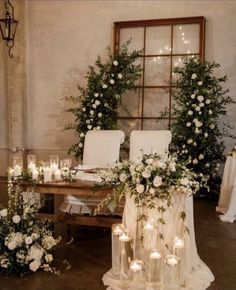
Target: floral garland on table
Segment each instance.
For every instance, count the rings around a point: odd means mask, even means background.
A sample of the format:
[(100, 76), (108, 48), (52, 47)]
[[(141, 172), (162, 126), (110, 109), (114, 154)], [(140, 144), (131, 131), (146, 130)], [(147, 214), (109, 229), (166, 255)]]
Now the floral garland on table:
[[(157, 200), (164, 201), (166, 205), (166, 208), (163, 206), (157, 208), (159, 212), (164, 213), (167, 207), (172, 205), (173, 196), (177, 194), (194, 194), (199, 188), (199, 183), (195, 179), (195, 174), (188, 169), (183, 164), (178, 162), (175, 155), (169, 156), (167, 160), (155, 153), (154, 154), (144, 155), (141, 159), (137, 159), (135, 162), (126, 160), (117, 164), (111, 169), (101, 171), (99, 174), (103, 185), (108, 186), (114, 186), (113, 192), (106, 197), (98, 206), (97, 212), (99, 212), (106, 206), (113, 211), (122, 198), (128, 195), (134, 198), (135, 203), (138, 207), (142, 206), (146, 206), (151, 209), (156, 208), (157, 205)], [(181, 213), (181, 218), (185, 219), (185, 213)], [(159, 222), (164, 223), (162, 217)]]
[(37, 214), (38, 210), (38, 205), (28, 201), (23, 203), (19, 182), (13, 181), (13, 179), (10, 175), (8, 178), (8, 208), (0, 209), (0, 273), (11, 276), (22, 276), (31, 272), (35, 272), (40, 269), (56, 274), (60, 274), (56, 269), (51, 267), (53, 259), (52, 251), (56, 245), (60, 242), (61, 238), (59, 237), (55, 237), (52, 228), (52, 223), (48, 220), (43, 220), (39, 219)]
[(175, 83), (177, 90), (174, 97), (177, 105), (173, 110), (173, 116), (176, 117), (176, 121), (172, 126), (173, 143), (181, 161), (188, 162), (187, 167), (193, 171), (198, 175), (198, 179), (202, 185), (198, 194), (206, 196), (207, 192), (218, 193), (220, 182), (220, 176), (218, 172), (220, 164), (224, 159), (224, 144), (222, 140), (223, 136), (233, 137), (228, 132), (229, 125), (225, 124), (220, 124), (220, 117), (227, 115), (227, 105), (234, 103), (231, 97), (227, 96), (228, 90), (223, 89), (222, 84), (226, 82), (226, 76), (218, 78), (214, 76), (214, 70), (219, 68), (219, 64), (207, 62), (203, 62), (194, 58), (184, 60), (184, 66), (176, 68), (174, 72), (180, 77)]
[(128, 48), (130, 41), (120, 47), (119, 52), (114, 56), (108, 47), (108, 61), (103, 64), (99, 56), (94, 67), (90, 66), (86, 76), (87, 82), (87, 87), (85, 88), (79, 86), (80, 95), (76, 97), (70, 97), (65, 100), (79, 103), (79, 107), (72, 108), (67, 110), (75, 115), (75, 123), (71, 123), (66, 126), (66, 129), (71, 129), (75, 130), (75, 134), (79, 137), (79, 142), (72, 146), (69, 152), (74, 154), (77, 159), (82, 158), (85, 135), (88, 130), (113, 129), (117, 128), (118, 107), (124, 107), (121, 99), (122, 95), (128, 90), (135, 88), (135, 83), (140, 77), (141, 69), (139, 65), (135, 65), (135, 62), (141, 54), (140, 51), (129, 52)]

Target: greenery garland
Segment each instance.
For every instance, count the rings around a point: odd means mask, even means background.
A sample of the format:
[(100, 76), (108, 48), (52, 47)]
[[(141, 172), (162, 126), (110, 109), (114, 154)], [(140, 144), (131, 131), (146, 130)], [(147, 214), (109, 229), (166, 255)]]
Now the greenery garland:
[(75, 115), (75, 123), (71, 123), (66, 126), (66, 129), (71, 129), (75, 130), (75, 134), (79, 137), (79, 142), (72, 146), (68, 152), (73, 153), (76, 159), (81, 159), (83, 152), (83, 148), (85, 135), (88, 130), (113, 129), (117, 128), (118, 107), (122, 105), (121, 97), (123, 93), (135, 87), (135, 83), (140, 77), (141, 73), (141, 69), (139, 65), (135, 65), (135, 62), (142, 52), (138, 51), (128, 52), (128, 47), (131, 41), (129, 41), (121, 47), (118, 54), (114, 55), (108, 47), (108, 59), (104, 64), (99, 56), (94, 66), (89, 66), (89, 68), (86, 76), (87, 84), (86, 88), (79, 86), (79, 96), (66, 98), (68, 101), (72, 101), (76, 104), (80, 104), (77, 107), (67, 110)]
[(176, 68), (174, 72), (178, 74), (179, 78), (176, 82), (177, 91), (175, 95), (176, 105), (174, 109), (174, 115), (177, 121), (172, 125), (173, 142), (181, 160), (188, 162), (188, 167), (198, 174), (198, 180), (202, 182), (201, 194), (205, 195), (210, 191), (211, 193), (218, 192), (221, 179), (218, 173), (220, 162), (224, 161), (224, 151), (225, 147), (221, 137), (226, 136), (231, 136), (228, 130), (230, 126), (226, 124), (221, 124), (220, 117), (227, 115), (227, 105), (235, 102), (227, 95), (229, 91), (223, 89), (222, 84), (226, 82), (227, 76), (217, 78), (214, 74), (214, 70), (221, 66), (213, 62), (202, 62), (197, 59), (185, 59), (183, 67)]

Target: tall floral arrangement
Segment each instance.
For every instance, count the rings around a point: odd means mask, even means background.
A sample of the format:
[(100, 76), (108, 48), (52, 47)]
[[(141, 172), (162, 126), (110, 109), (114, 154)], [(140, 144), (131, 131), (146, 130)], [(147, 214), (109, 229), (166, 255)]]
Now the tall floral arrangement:
[(67, 124), (66, 129), (71, 129), (75, 130), (75, 134), (79, 137), (79, 142), (73, 145), (69, 151), (78, 159), (82, 157), (85, 134), (89, 130), (112, 129), (117, 129), (117, 123), (118, 109), (122, 104), (122, 94), (131, 89), (134, 89), (136, 80), (139, 79), (141, 70), (140, 66), (135, 64), (135, 62), (140, 55), (140, 51), (129, 52), (128, 50), (129, 42), (128, 42), (122, 46), (117, 54), (113, 55), (111, 51), (108, 47), (108, 59), (104, 63), (99, 56), (94, 66), (89, 66), (89, 68), (86, 76), (87, 84), (85, 88), (79, 86), (79, 95), (75, 97), (71, 97), (67, 98), (68, 101), (72, 101), (79, 106), (67, 110), (75, 115), (75, 122), (73, 123)]
[(35, 272), (40, 269), (57, 274), (59, 273), (56, 269), (51, 267), (51, 265), (53, 258), (52, 252), (54, 248), (60, 241), (60, 237), (55, 237), (52, 225), (49, 220), (43, 220), (39, 219), (37, 214), (39, 205), (31, 201), (23, 202), (20, 188), (17, 180), (13, 181), (10, 175), (8, 182), (8, 197), (9, 201), (8, 208), (4, 208), (0, 210), (0, 273), (11, 276), (22, 276), (31, 272)]
[(209, 192), (217, 192), (220, 184), (220, 176), (218, 172), (220, 163), (224, 160), (224, 145), (222, 137), (226, 135), (230, 136), (228, 130), (230, 126), (222, 124), (222, 116), (227, 115), (227, 105), (232, 104), (232, 99), (228, 95), (228, 90), (224, 90), (223, 85), (226, 81), (227, 77), (215, 77), (215, 70), (219, 68), (219, 64), (212, 62), (201, 62), (200, 60), (191, 58), (184, 61), (184, 66), (176, 68), (175, 72), (179, 77), (175, 84), (177, 88), (175, 96), (176, 106), (174, 109), (174, 114), (176, 120), (172, 127), (173, 138), (173, 142), (180, 158), (188, 163), (187, 167), (198, 174), (198, 178), (202, 183), (202, 187), (199, 193), (205, 195)]

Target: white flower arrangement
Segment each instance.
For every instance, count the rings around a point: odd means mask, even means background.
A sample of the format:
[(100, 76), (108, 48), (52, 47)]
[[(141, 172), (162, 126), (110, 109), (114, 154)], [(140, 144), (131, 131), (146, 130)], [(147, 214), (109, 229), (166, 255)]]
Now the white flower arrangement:
[(135, 202), (138, 206), (145, 205), (154, 209), (157, 199), (166, 200), (169, 205), (171, 204), (173, 196), (177, 193), (184, 194), (194, 194), (199, 188), (199, 183), (195, 181), (195, 174), (193, 173), (182, 164), (177, 161), (177, 157), (169, 155), (167, 159), (160, 156), (155, 153), (153, 154), (145, 155), (141, 158), (136, 160), (135, 162), (126, 160), (117, 164), (111, 169), (100, 171), (99, 176), (102, 180), (103, 186), (114, 186), (114, 191), (102, 201), (98, 207), (97, 212), (100, 212), (102, 208), (107, 206), (110, 210), (114, 210), (116, 205), (118, 204), (121, 199), (127, 195), (134, 197)]
[(60, 241), (61, 237), (55, 237), (53, 232), (51, 229), (51, 224), (49, 220), (42, 220), (38, 218), (37, 211), (37, 205), (29, 202), (23, 202), (21, 195), (18, 191), (14, 191), (14, 187), (11, 179), (9, 176), (9, 182), (8, 186), (9, 192), (9, 208), (0, 210), (0, 273), (11, 276), (22, 276), (31, 272), (35, 272), (40, 269), (56, 274), (60, 274), (56, 269), (51, 267), (51, 262), (53, 261), (53, 257), (51, 253), (53, 249)]

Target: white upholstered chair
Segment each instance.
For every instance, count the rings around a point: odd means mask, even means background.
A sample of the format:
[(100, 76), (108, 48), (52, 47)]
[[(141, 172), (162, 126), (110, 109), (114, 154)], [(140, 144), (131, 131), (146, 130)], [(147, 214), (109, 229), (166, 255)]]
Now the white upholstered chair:
[(129, 155), (130, 160), (134, 160), (138, 157), (142, 156), (142, 154), (150, 154), (155, 152), (156, 153), (160, 155), (164, 155), (168, 152), (168, 148), (171, 141), (171, 132), (168, 130), (135, 130), (131, 132), (130, 137), (130, 157)]
[[(91, 167), (104, 168), (108, 168), (114, 164), (115, 162), (119, 160), (120, 152), (120, 145), (124, 142), (125, 136), (123, 131), (117, 130), (100, 130), (98, 131), (88, 131), (85, 137), (83, 157), (83, 166)], [(72, 195), (69, 195), (65, 197), (64, 201), (60, 207), (60, 210), (64, 212), (73, 214), (77, 213), (83, 214), (90, 213), (92, 208), (97, 204), (98, 200), (92, 199), (88, 200), (82, 199)], [(78, 179), (89, 180), (94, 180), (94, 177), (89, 174), (84, 174), (83, 172), (79, 171), (76, 176)]]

